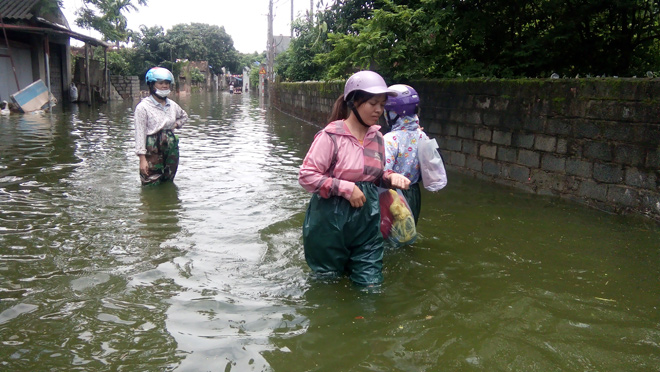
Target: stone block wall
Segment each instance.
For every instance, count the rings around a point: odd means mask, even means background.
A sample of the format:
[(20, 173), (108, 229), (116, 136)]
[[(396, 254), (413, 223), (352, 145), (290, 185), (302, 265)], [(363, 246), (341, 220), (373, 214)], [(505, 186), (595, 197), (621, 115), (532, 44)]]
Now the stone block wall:
[(413, 83), (423, 99), (421, 121), (429, 133), (436, 136), (448, 167), (479, 178), (545, 195), (554, 195), (581, 202), (611, 212), (635, 212), (660, 220), (660, 105), (656, 98), (660, 92), (660, 81), (637, 79), (571, 79), (567, 80), (463, 81), (430, 81)]
[[(420, 120), (426, 132), (437, 139), (447, 168), (482, 179), (544, 195), (554, 195), (611, 212), (641, 214), (660, 222), (660, 101), (660, 81), (644, 79), (612, 79), (508, 80), (440, 80), (411, 82), (422, 98)], [(324, 124), (332, 104), (344, 87), (325, 83), (300, 83), (298, 89), (286, 83), (276, 86), (275, 106), (307, 121)]]
[(140, 98), (140, 81), (138, 76), (125, 76), (111, 75), (110, 78), (112, 85), (116, 90), (119, 95), (125, 100), (131, 100), (136, 98)]
[(288, 114), (306, 121), (321, 125), (327, 123), (333, 105), (336, 99), (343, 93), (344, 81), (333, 81), (331, 82), (312, 82), (290, 83), (280, 83), (275, 86), (274, 98), (275, 106)]

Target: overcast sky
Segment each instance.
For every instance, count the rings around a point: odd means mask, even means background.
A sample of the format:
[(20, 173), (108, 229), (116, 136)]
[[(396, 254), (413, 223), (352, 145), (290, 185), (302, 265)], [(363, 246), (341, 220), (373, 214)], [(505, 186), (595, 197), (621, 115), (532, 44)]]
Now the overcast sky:
[[(146, 7), (138, 6), (138, 10), (125, 14), (128, 20), (128, 28), (138, 31), (140, 25), (153, 26), (160, 25), (166, 30), (179, 23), (202, 23), (220, 26), (224, 26), (225, 30), (233, 39), (235, 48), (242, 53), (263, 52), (266, 48), (268, 25), (268, 10), (269, 0), (149, 0)], [(273, 0), (274, 16), (274, 22), (273, 31), (274, 35), (290, 35), (291, 3), (293, 1), (294, 9), (294, 19), (304, 15), (311, 5), (309, 0)], [(84, 5), (82, 0), (63, 0), (63, 12), (67, 19), (72, 30), (90, 36), (100, 38), (99, 34), (91, 31), (79, 28), (75, 24), (75, 11)], [(77, 45), (72, 38), (72, 44)]]

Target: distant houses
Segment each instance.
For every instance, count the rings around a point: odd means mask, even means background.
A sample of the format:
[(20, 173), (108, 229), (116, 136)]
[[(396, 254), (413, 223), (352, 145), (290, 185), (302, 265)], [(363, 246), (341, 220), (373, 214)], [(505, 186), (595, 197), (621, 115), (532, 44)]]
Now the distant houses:
[[(87, 46), (101, 46), (107, 49), (110, 45), (100, 40), (72, 31), (66, 19), (56, 3), (39, 0), (0, 0), (0, 100), (9, 100), (10, 96), (38, 80), (42, 80), (56, 99), (60, 102), (68, 100), (70, 85), (72, 81), (71, 66), (70, 37), (85, 42)], [(107, 68), (104, 68), (103, 86), (95, 88), (82, 86), (80, 99), (84, 101), (91, 96), (92, 90), (97, 89), (101, 95), (106, 94), (109, 84)]]
[(288, 49), (291, 43), (291, 38), (292, 37), (288, 36), (278, 35), (280, 36), (273, 36), (274, 51), (274, 55), (275, 57)]

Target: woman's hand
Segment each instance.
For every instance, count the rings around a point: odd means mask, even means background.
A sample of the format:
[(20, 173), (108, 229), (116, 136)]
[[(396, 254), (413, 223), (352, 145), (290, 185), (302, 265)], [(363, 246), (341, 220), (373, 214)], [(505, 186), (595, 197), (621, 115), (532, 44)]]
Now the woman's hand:
[(361, 190), (355, 185), (349, 201), (352, 207), (357, 208), (362, 207), (366, 201), (366, 198)]
[(410, 184), (410, 180), (406, 177), (400, 174), (396, 173), (392, 173), (390, 176), (390, 181), (393, 188), (403, 189), (406, 190), (408, 189)]
[(140, 155), (139, 158), (140, 159), (139, 163), (139, 167), (140, 173), (145, 174), (143, 175), (148, 175), (148, 172), (149, 166), (145, 156), (144, 155)]

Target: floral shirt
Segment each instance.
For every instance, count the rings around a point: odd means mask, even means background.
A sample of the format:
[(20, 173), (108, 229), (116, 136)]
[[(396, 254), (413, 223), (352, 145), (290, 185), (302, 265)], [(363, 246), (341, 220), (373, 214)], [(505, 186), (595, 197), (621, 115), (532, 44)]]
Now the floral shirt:
[(407, 177), (413, 184), (419, 182), (421, 174), (419, 160), (417, 154), (418, 143), (420, 139), (428, 139), (428, 137), (419, 127), (419, 119), (416, 115), (399, 117), (396, 121), (391, 131), (384, 135), (386, 161), (385, 168), (401, 174)]
[(161, 104), (150, 95), (142, 100), (136, 107), (134, 115), (135, 129), (135, 151), (137, 155), (146, 154), (146, 136), (154, 134), (164, 129), (170, 129), (181, 128), (188, 120), (188, 115), (177, 103), (167, 98), (165, 104)]

